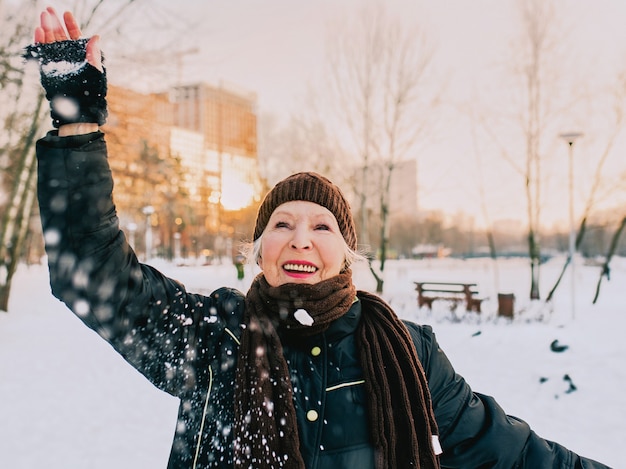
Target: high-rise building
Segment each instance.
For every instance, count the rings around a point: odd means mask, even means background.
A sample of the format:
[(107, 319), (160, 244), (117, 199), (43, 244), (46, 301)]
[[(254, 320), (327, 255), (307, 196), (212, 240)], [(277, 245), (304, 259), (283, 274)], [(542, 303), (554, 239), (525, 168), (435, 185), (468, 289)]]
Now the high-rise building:
[(125, 88), (109, 84), (107, 98), (109, 115), (103, 128), (108, 146), (109, 160), (115, 183), (114, 199), (123, 226), (136, 223), (143, 218), (142, 211), (144, 206), (160, 204), (170, 190), (171, 176), (166, 168), (172, 163), (169, 159), (170, 149), (170, 130), (173, 124), (172, 104), (166, 94), (144, 94)]
[(131, 232), (137, 231), (137, 243), (141, 249), (143, 233), (154, 230), (155, 254), (161, 253), (158, 248), (165, 246), (171, 254), (174, 239), (191, 253), (210, 252), (216, 239), (233, 233), (228, 214), (258, 202), (261, 186), (257, 162), (256, 95), (202, 84), (174, 88), (170, 93), (144, 94), (110, 84), (108, 94), (109, 116), (105, 129), (116, 187), (114, 196), (122, 226)]
[(258, 199), (261, 186), (259, 176), (257, 150), (257, 135), (256, 94), (243, 92), (221, 85), (216, 87), (203, 83), (175, 87), (170, 94), (174, 109), (174, 121), (177, 126), (203, 134), (206, 152), (205, 161), (205, 169), (208, 183), (213, 187), (213, 192), (223, 210), (236, 210), (251, 204)]

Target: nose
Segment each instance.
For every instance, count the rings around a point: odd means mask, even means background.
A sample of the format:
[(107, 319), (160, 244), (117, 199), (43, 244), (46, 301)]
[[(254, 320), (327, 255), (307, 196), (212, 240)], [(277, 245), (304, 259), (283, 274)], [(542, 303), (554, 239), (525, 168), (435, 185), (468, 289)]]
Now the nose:
[(299, 224), (294, 230), (290, 245), (293, 249), (302, 250), (310, 249), (312, 246), (311, 237), (310, 237), (308, 228)]

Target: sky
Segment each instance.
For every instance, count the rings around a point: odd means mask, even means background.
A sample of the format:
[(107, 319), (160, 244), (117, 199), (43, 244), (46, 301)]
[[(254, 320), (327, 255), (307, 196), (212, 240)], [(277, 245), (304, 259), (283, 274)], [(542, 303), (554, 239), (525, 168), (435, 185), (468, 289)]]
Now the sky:
[[(626, 343), (623, 339), (626, 304), (623, 286), (626, 281), (626, 258), (613, 259), (610, 283), (604, 280), (598, 302), (591, 305), (600, 267), (577, 264), (574, 286), (576, 307), (572, 311), (571, 278), (566, 274), (551, 304), (528, 302), (529, 265), (525, 259), (499, 260), (497, 267), (487, 259), (462, 260), (444, 259), (389, 261), (386, 265), (386, 290), (383, 296), (401, 318), (432, 326), (442, 348), (456, 370), (478, 392), (493, 396), (506, 412), (526, 420), (540, 436), (560, 443), (572, 450), (615, 468), (626, 467), (623, 440), (626, 430), (623, 411), (626, 407)], [(108, 469), (165, 468), (176, 424), (178, 400), (156, 389), (116, 353), (104, 340), (84, 326), (64, 305), (51, 296), (46, 265), (20, 266), (15, 277), (8, 313), (0, 312), (0, 467), (15, 469), (60, 469), (73, 468)], [(435, 302), (432, 311), (417, 308), (413, 281), (444, 280), (476, 283), (483, 302), (482, 314), (451, 312), (444, 302)], [(246, 290), (256, 271), (249, 265), (241, 282), (231, 261), (220, 265), (177, 267), (156, 260), (154, 266), (184, 283), (190, 291), (207, 293), (224, 285)], [(544, 297), (557, 276), (565, 258), (557, 256), (542, 266), (542, 293)], [(497, 318), (497, 293), (515, 294), (515, 320)], [(370, 290), (376, 285), (366, 266), (356, 264), (353, 277), (358, 288)], [(559, 353), (551, 351), (550, 345), (554, 340), (568, 349)], [(566, 374), (577, 389), (572, 392)]]
[[(222, 80), (258, 93), (261, 110), (280, 113), (289, 111), (324, 67), (326, 34), (335, 22), (354, 15), (365, 2), (361, 0), (318, 0), (308, 1), (270, 0), (259, 2), (246, 0), (199, 2), (191, 0), (179, 0), (174, 7), (170, 2), (155, 2), (154, 15), (168, 13), (172, 15), (172, 25), (181, 22), (188, 28), (184, 37), (179, 38), (184, 51), (198, 47), (197, 53), (185, 55), (183, 70), (186, 77), (214, 82)], [(391, 17), (401, 18), (414, 28), (426, 28), (437, 48), (440, 63), (465, 71), (454, 84), (452, 92), (462, 94), (468, 91), (468, 82), (487, 78), (486, 72), (500, 59), (502, 47), (506, 47), (518, 19), (514, 0), (444, 0), (440, 2), (421, 0), (387, 0), (382, 2)], [(618, 0), (561, 0), (556, 2), (572, 32), (572, 46), (587, 61), (595, 61), (601, 68), (625, 59), (626, 35), (621, 23), (626, 7)]]
[[(165, 86), (183, 82), (203, 81), (257, 95), (259, 114), (270, 114), (286, 121), (291, 114), (301, 112), (309, 89), (316, 89), (324, 79), (328, 33), (352, 17), (365, 2), (361, 0), (241, 0), (200, 2), (196, 0), (157, 0), (153, 2), (140, 2), (116, 17), (116, 22), (125, 26), (123, 46), (113, 45), (113, 29), (94, 25), (85, 29), (85, 34), (102, 33), (105, 51), (109, 37), (110, 81), (152, 91), (161, 91)], [(516, 9), (516, 0), (387, 0), (382, 2), (391, 18), (399, 18), (410, 28), (424, 29), (436, 49), (436, 70), (446, 84), (437, 132), (421, 143), (417, 156), (420, 166), (420, 202), (423, 209), (441, 209), (451, 213), (461, 210), (474, 216), (478, 225), (485, 224), (488, 219), (525, 218), (524, 181), (513, 163), (505, 161), (493, 146), (475, 141), (476, 121), (468, 117), (469, 110), (501, 116), (511, 114), (514, 110), (501, 105), (511, 90), (502, 80), (501, 69), (511, 57), (511, 43), (519, 26), (520, 16)], [(569, 193), (567, 175), (568, 147), (557, 135), (573, 130), (582, 132), (585, 137), (576, 144), (573, 199), (577, 216), (581, 213), (591, 187), (590, 179), (607, 138), (608, 126), (603, 120), (610, 112), (599, 91), (606, 93), (619, 72), (626, 69), (626, 29), (622, 26), (626, 13), (626, 3), (620, 0), (555, 0), (566, 59), (560, 80), (562, 90), (576, 82), (579, 92), (597, 93), (593, 103), (577, 101), (575, 111), (562, 120), (562, 127), (551, 129), (545, 143), (550, 158), (545, 171), (547, 194), (544, 210), (548, 223), (566, 224)], [(605, 173), (614, 176), (626, 170), (624, 159), (619, 157), (619, 148), (626, 148), (623, 135), (607, 163)], [(497, 135), (518, 162), (523, 157), (515, 136)], [(137, 62), (155, 64), (150, 73), (137, 76), (133, 71)], [(616, 199), (626, 201), (626, 189), (616, 197), (613, 193), (602, 207), (614, 209)], [(166, 48), (180, 52), (178, 59), (164, 59), (158, 52)], [(56, 5), (60, 11), (73, 2), (60, 0)], [(481, 96), (481, 107), (476, 104), (476, 96)], [(177, 31), (173, 40), (170, 31)]]

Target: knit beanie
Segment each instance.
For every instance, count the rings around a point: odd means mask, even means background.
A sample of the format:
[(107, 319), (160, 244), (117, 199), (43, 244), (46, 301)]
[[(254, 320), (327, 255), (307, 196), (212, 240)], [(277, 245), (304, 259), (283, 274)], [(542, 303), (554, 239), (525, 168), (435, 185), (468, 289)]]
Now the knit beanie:
[(277, 183), (274, 187), (265, 197), (258, 211), (253, 238), (255, 242), (262, 234), (274, 210), (281, 204), (292, 201), (306, 201), (315, 203), (328, 209), (335, 217), (342, 235), (348, 246), (353, 250), (357, 250), (357, 239), (355, 226), (349, 205), (339, 188), (325, 177), (313, 172), (301, 172), (292, 175)]

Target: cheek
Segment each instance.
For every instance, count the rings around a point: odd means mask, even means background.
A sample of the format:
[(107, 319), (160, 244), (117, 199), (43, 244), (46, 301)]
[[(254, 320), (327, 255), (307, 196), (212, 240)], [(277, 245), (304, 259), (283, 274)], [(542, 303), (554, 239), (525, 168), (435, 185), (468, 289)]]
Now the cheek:
[(266, 236), (263, 240), (260, 250), (260, 254), (258, 264), (263, 270), (263, 263), (267, 267), (275, 261), (280, 253), (280, 243), (278, 243), (276, 237), (272, 236)]
[(338, 272), (342, 270), (344, 266), (345, 262), (345, 251), (344, 247), (343, 242), (335, 242), (331, 244), (329, 243), (325, 244), (325, 249), (323, 249), (322, 254), (324, 262), (327, 267), (328, 268)]

